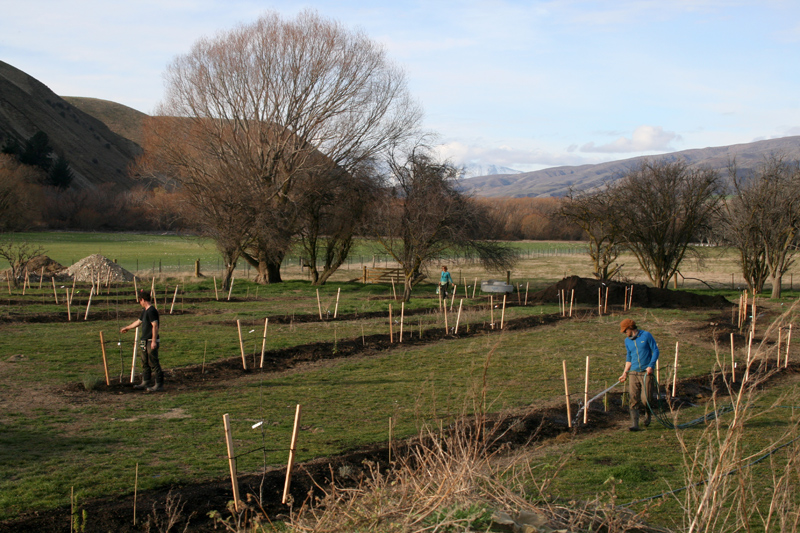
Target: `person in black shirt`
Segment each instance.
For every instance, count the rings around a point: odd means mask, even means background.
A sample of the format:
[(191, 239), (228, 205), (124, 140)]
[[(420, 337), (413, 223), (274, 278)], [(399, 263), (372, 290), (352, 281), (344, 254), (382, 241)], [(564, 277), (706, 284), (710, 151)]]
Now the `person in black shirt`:
[[(142, 363), (143, 367), (141, 384), (134, 386), (134, 389), (155, 392), (162, 390), (164, 381), (158, 355), (159, 339), (159, 314), (156, 308), (151, 302), (151, 296), (148, 291), (140, 290), (138, 294), (138, 300), (143, 310), (140, 318), (128, 326), (121, 328), (120, 333), (125, 333), (142, 325)], [(155, 385), (150, 381), (153, 376), (155, 377)]]

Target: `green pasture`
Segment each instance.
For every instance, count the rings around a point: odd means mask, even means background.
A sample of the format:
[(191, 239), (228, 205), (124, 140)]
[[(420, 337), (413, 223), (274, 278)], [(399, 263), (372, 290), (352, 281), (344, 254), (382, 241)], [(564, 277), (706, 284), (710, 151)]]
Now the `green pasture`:
[[(622, 337), (617, 330), (621, 314), (587, 318), (587, 306), (576, 306), (573, 318), (521, 331), (501, 331), (416, 345), (309, 364), (285, 372), (253, 371), (234, 380), (198, 386), (185, 392), (170, 390), (169, 369), (240, 357), (236, 320), (240, 320), (247, 359), (259, 355), (265, 317), (282, 318), (269, 323), (266, 350), (389, 334), (388, 307), (393, 306), (393, 333), (397, 335), (400, 304), (392, 299), (392, 285), (365, 285), (337, 279), (318, 290), (302, 279), (263, 287), (244, 279), (235, 281), (229, 302), (226, 293), (215, 294), (213, 280), (164, 275), (156, 279), (156, 293), (162, 318), (162, 363), (167, 370), (165, 394), (111, 394), (88, 388), (103, 377), (99, 332), (104, 331), (111, 379), (129, 378), (134, 334), (117, 332), (140, 315), (131, 285), (112, 286), (93, 298), (88, 321), (83, 320), (88, 300), (88, 286), (77, 285), (70, 323), (62, 296), (72, 285), (58, 284), (59, 304), (55, 304), (51, 287), (0, 292), (0, 493), (0, 520), (31, 511), (68, 506), (71, 487), (80, 498), (132, 495), (135, 466), (139, 464), (139, 490), (227, 477), (222, 414), (231, 416), (240, 472), (250, 472), (285, 463), (296, 403), (303, 405), (298, 462), (388, 440), (388, 419), (393, 417), (397, 439), (412, 436), (424, 425), (446, 424), (478, 408), (485, 380), (488, 411), (515, 413), (564, 403), (562, 360), (566, 362), (573, 402), (581, 397), (587, 356), (591, 360), (590, 394), (614, 384), (624, 364)], [(607, 490), (609, 477), (623, 481), (615, 487), (620, 501), (651, 495), (683, 483), (682, 456), (675, 431), (653, 427), (637, 435), (615, 430), (548, 443), (532, 460), (533, 472), (545, 479), (563, 455), (568, 460), (551, 485), (552, 497), (589, 499)], [(635, 308), (625, 314), (653, 333), (662, 348), (661, 382), (671, 377), (675, 342), (681, 342), (678, 378), (708, 375), (716, 368), (719, 354), (710, 338), (710, 324), (725, 319), (719, 312)], [(551, 269), (586, 269), (587, 259), (547, 253), (544, 246), (540, 256), (524, 259), (511, 275), (520, 286), (543, 287)], [(433, 284), (421, 284), (407, 308), (406, 335), (444, 329)], [(118, 259), (135, 257), (157, 238), (199, 253), (200, 241), (171, 236), (132, 236), (126, 246), (108, 237), (109, 254), (118, 246)], [(754, 423), (750, 446), (762, 446), (793, 420), (787, 412), (776, 411)], [(492, 320), (485, 296), (468, 293), (459, 329)], [(558, 313), (554, 303), (508, 307), (505, 318)], [(81, 256), (100, 252), (99, 242), (73, 234), (79, 242), (52, 253)], [(783, 300), (769, 304), (763, 327), (795, 302), (797, 291), (787, 290)], [(740, 292), (724, 286), (730, 272), (724, 270), (715, 290), (735, 302)], [(465, 265), (464, 280), (488, 275)], [(669, 524), (669, 512), (652, 511), (655, 522)], [(447, 320), (452, 328), (462, 293), (458, 294)], [(702, 414), (702, 406), (679, 415), (686, 420)], [(740, 365), (746, 355), (743, 346), (736, 349)], [(175, 314), (169, 314), (176, 285)], [(500, 309), (493, 310), (495, 323), (500, 321)], [(639, 466), (652, 458), (653, 468)], [(531, 488), (530, 498), (541, 497)], [(710, 278), (712, 271), (697, 271)]]

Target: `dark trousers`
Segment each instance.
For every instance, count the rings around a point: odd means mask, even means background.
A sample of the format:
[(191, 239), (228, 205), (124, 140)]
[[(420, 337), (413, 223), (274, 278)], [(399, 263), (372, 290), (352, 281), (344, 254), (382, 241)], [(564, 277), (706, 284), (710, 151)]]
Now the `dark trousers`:
[(654, 394), (656, 391), (654, 375), (649, 375), (645, 372), (629, 372), (628, 377), (628, 381), (630, 401), (630, 409), (640, 409), (649, 403), (651, 407), (655, 406), (655, 398)]
[(152, 376), (154, 376), (157, 382), (163, 383), (163, 372), (159, 361), (158, 348), (158, 343), (155, 349), (152, 349), (151, 344), (151, 340), (142, 341), (145, 345), (142, 350), (142, 365), (143, 369), (142, 374), (143, 382), (150, 382)]

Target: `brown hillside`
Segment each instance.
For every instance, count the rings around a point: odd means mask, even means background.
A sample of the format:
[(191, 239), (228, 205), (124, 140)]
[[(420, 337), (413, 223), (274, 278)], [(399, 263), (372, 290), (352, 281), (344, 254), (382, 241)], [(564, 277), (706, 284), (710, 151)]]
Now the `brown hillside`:
[(69, 162), (75, 177), (73, 184), (81, 188), (91, 189), (106, 183), (112, 183), (118, 188), (130, 188), (134, 182), (128, 175), (128, 166), (141, 151), (137, 144), (111, 131), (106, 124), (84, 112), (55, 94), (46, 85), (8, 64), (0, 61), (0, 145), (12, 137), (22, 144), (39, 130), (47, 134), (56, 153), (63, 153)]
[(87, 97), (61, 96), (64, 100), (84, 112), (105, 123), (111, 131), (137, 144), (142, 147), (142, 122), (148, 115), (130, 107), (111, 101)]

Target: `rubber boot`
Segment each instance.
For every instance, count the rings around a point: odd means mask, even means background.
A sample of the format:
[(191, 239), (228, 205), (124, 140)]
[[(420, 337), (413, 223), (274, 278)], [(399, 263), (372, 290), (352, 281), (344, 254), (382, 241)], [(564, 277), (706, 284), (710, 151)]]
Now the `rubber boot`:
[(158, 392), (163, 390), (163, 375), (156, 375), (155, 385), (151, 386), (146, 389), (147, 392)]
[(639, 417), (640, 415), (638, 409), (630, 409), (631, 426), (629, 427), (629, 431), (640, 431), (639, 424)]
[(149, 367), (143, 371), (142, 376), (142, 382), (132, 387), (136, 390), (145, 390), (152, 386), (151, 377), (151, 373)]

